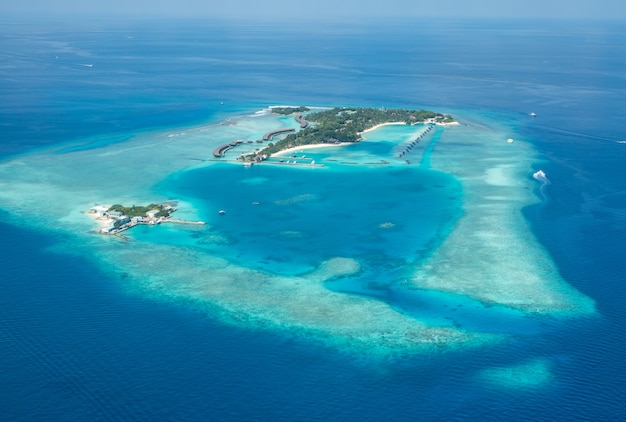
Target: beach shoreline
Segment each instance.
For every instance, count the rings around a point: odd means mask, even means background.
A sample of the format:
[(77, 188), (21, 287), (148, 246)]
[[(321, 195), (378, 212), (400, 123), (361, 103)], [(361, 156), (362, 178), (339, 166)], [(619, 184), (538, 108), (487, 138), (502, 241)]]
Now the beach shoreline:
[[(321, 148), (336, 147), (341, 147), (345, 146), (358, 144), (359, 140), (354, 142), (325, 143), (311, 144), (298, 146), (289, 148), (272, 154), (272, 156), (281, 156), (288, 153), (297, 152), (301, 150), (305, 150)], [(358, 133), (360, 135), (370, 132), (372, 132), (382, 127), (389, 125), (406, 125), (406, 122), (387, 122), (378, 124), (373, 127)]]
[(389, 125), (406, 125), (406, 122), (384, 122), (386, 123), (381, 123), (374, 126), (368, 129), (363, 130), (363, 131), (357, 134), (362, 135), (366, 133), (372, 132), (382, 127)]
[[(384, 122), (386, 123), (381, 123), (374, 126), (370, 128), (358, 133), (360, 135), (367, 133), (372, 132), (382, 127), (389, 125), (407, 125), (407, 122)], [(433, 124), (439, 126), (449, 126), (460, 125), (460, 123), (456, 121), (448, 122), (440, 122), (425, 120), (427, 121), (415, 123), (410, 125), (409, 126)]]
[(290, 153), (313, 149), (335, 147), (340, 147), (357, 144), (359, 142), (342, 142), (338, 143), (326, 143), (310, 144), (292, 147), (272, 154), (274, 157), (278, 156), (282, 156)]

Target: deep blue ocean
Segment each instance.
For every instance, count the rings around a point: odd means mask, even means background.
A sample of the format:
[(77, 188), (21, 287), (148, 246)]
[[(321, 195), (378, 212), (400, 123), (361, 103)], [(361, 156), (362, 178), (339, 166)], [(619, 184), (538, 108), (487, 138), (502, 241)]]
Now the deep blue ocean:
[[(534, 165), (547, 173), (552, 183), (536, 195), (541, 201), (522, 210), (529, 228), (551, 256), (564, 280), (595, 302), (598, 316), (552, 324), (548, 318), (540, 331), (530, 328), (504, 343), (475, 349), (372, 361), (295, 336), (225, 324), (192, 307), (129, 293), (115, 276), (73, 251), (59, 252), (63, 237), (16, 225), (5, 210), (0, 211), (0, 410), (3, 420), (385, 420), (626, 420), (626, 259), (626, 154), (624, 118), (626, 107), (626, 29), (618, 22), (477, 20), (459, 21), (424, 19), (420, 21), (281, 24), (199, 21), (86, 19), (82, 21), (0, 19), (0, 161), (43, 147), (105, 134), (110, 142), (124, 143), (132, 133), (161, 128), (181, 128), (252, 112), (272, 104), (345, 105), (423, 108), (487, 117), (520, 116), (514, 122), (516, 133), (533, 144), (541, 159)], [(467, 381), (484, 368), (537, 362), (550, 360), (552, 379), (545, 388), (504, 388)], [(276, 272), (308, 270), (306, 259), (295, 262), (299, 249), (265, 251), (263, 245), (247, 245), (243, 259)], [(447, 205), (450, 212), (431, 217), (435, 226), (445, 228), (460, 211), (448, 202), (456, 187), (445, 175), (427, 175), (432, 183), (448, 183), (449, 192), (417, 191), (409, 194)], [(322, 259), (343, 253), (342, 242), (309, 244)], [(362, 230), (355, 222), (333, 218), (338, 239)], [(263, 196), (280, 191), (288, 197), (299, 194), (285, 183), (266, 187)], [(367, 187), (386, 202), (385, 187), (392, 179), (381, 179)], [(320, 177), (320, 189), (326, 192), (341, 175), (327, 172)], [(181, 193), (201, 173), (190, 173), (175, 186)], [(235, 223), (223, 229), (235, 237), (244, 229)], [(393, 239), (399, 251), (387, 251), (404, 259), (401, 238)], [(200, 202), (209, 200), (200, 193), (186, 192)], [(218, 173), (209, 189), (220, 190)], [(399, 217), (413, 211), (397, 207)], [(356, 198), (361, 194), (357, 185), (350, 187)], [(366, 168), (354, 178), (370, 177)], [(342, 197), (346, 208), (355, 198)], [(258, 225), (270, 214), (261, 214)]]

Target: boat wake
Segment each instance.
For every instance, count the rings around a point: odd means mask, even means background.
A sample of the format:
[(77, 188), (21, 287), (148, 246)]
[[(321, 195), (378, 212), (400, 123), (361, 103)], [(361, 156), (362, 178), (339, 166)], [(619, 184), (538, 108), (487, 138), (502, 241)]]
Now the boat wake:
[(533, 178), (541, 183), (540, 191), (543, 197), (543, 198), (547, 200), (547, 197), (545, 193), (545, 187), (551, 184), (550, 180), (548, 179), (546, 175), (542, 170), (539, 170), (533, 174)]

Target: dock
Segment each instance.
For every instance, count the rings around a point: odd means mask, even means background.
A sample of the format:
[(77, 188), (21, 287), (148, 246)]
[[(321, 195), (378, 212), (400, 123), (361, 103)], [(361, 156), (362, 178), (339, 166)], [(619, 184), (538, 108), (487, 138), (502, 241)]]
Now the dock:
[(308, 127), (309, 126), (309, 122), (305, 120), (304, 116), (301, 114), (300, 114), (296, 116), (295, 119), (299, 124), (301, 129), (304, 129)]
[[(432, 131), (433, 127), (432, 125), (429, 125), (427, 129), (423, 132), (415, 139), (406, 146), (401, 152), (398, 156), (398, 158), (401, 158), (405, 155), (409, 153), (420, 141), (425, 135)], [(410, 163), (407, 159), (407, 164), (411, 164)]]
[(242, 140), (238, 140), (222, 145), (218, 147), (214, 150), (213, 154), (215, 158), (219, 158), (224, 157), (225, 152), (231, 149), (244, 143)]
[(173, 219), (166, 219), (161, 222), (163, 223), (174, 223), (179, 224), (198, 225), (205, 225), (206, 223), (202, 221), (192, 221)]
[(295, 128), (287, 128), (283, 129), (280, 129), (271, 131), (264, 134), (262, 139), (263, 141), (267, 141), (271, 140), (274, 136), (282, 134), (295, 132)]
[(318, 163), (317, 163), (313, 160), (309, 162), (305, 162), (301, 161), (299, 162), (296, 160), (292, 161), (288, 160), (286, 161), (280, 160), (282, 161), (265, 161), (264, 160), (263, 165), (282, 165), (287, 166), (310, 167), (324, 167), (324, 164)]
[(127, 240), (127, 238), (120, 234), (123, 232), (139, 225), (149, 225), (154, 226), (163, 223), (187, 224), (190, 225), (205, 225), (206, 223), (202, 221), (191, 221), (175, 219), (167, 218), (159, 218), (159, 219), (144, 221), (135, 221), (123, 224), (119, 228), (111, 230), (100, 230), (99, 234), (110, 235), (114, 235), (123, 238)]

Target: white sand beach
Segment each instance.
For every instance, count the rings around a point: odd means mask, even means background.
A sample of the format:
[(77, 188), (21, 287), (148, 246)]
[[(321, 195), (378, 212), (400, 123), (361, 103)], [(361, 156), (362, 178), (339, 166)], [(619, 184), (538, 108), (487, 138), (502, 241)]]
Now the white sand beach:
[(289, 148), (273, 154), (273, 156), (281, 156), (301, 151), (313, 149), (334, 147), (338, 147), (357, 144), (354, 142), (341, 142), (339, 143), (326, 143), (303, 145)]
[(366, 133), (374, 131), (382, 127), (389, 125), (406, 125), (406, 122), (386, 122), (374, 126), (374, 127), (367, 129), (361, 132), (359, 132), (359, 135), (362, 135)]

